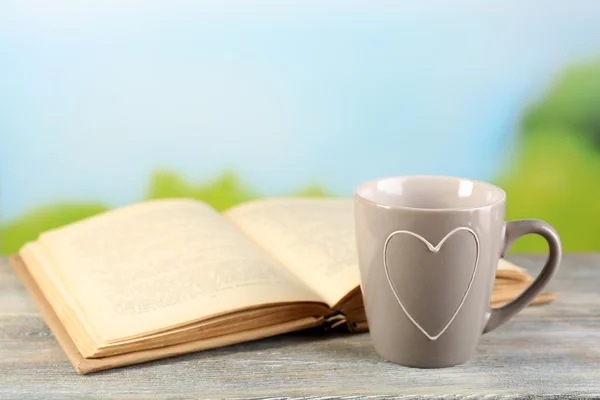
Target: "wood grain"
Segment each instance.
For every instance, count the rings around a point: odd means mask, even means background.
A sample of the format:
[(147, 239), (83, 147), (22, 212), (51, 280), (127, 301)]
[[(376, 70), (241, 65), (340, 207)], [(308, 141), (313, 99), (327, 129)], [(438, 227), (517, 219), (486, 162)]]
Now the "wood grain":
[[(162, 360), (85, 376), (77, 375), (36, 310), (24, 289), (4, 259), (0, 259), (0, 399), (55, 398), (115, 398), (130, 399), (153, 398), (366, 398), (370, 399), (397, 398), (403, 399), (424, 398), (446, 399), (482, 397), (490, 398), (600, 398), (600, 254), (566, 255), (557, 277), (550, 287), (558, 296), (552, 304), (529, 308), (503, 326), (481, 338), (476, 356), (468, 363), (453, 368), (434, 370), (410, 369), (382, 361), (373, 350), (368, 334), (324, 334), (315, 330)], [(543, 256), (512, 256), (511, 259), (537, 273)]]

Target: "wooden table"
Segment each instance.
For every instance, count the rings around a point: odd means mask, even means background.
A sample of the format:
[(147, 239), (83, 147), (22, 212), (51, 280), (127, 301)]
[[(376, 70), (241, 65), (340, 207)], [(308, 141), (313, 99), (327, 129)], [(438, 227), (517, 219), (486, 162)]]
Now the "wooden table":
[[(477, 354), (470, 362), (453, 368), (433, 370), (410, 369), (382, 361), (373, 350), (368, 334), (331, 336), (313, 332), (305, 332), (177, 357), (85, 376), (76, 374), (5, 259), (0, 258), (0, 398), (21, 399), (32, 398), (61, 399), (73, 394), (80, 398), (250, 398), (298, 397), (335, 398), (418, 398), (432, 396), (439, 398), (458, 398), (476, 395), (491, 399), (541, 396), (583, 398), (600, 398), (600, 255), (566, 255), (560, 271), (551, 287), (559, 296), (553, 304), (529, 308), (508, 323), (481, 338)], [(509, 257), (535, 274), (543, 260), (541, 256), (520, 256)]]

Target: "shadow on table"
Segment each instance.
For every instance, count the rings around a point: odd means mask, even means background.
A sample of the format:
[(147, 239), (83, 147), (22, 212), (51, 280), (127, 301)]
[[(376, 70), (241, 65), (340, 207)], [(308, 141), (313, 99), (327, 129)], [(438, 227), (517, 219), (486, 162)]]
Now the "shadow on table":
[(369, 333), (350, 333), (341, 329), (327, 330), (317, 327), (242, 343), (180, 355), (94, 373), (88, 376), (102, 376), (119, 373), (125, 370), (135, 370), (139, 371), (160, 366), (167, 366), (179, 368), (189, 368), (191, 363), (196, 366), (235, 361), (241, 362), (259, 359), (259, 362), (275, 361), (279, 358), (289, 358), (291, 354), (298, 355), (298, 362), (317, 356), (324, 359), (333, 358), (338, 359), (342, 357), (352, 359), (359, 358), (364, 362), (382, 362), (370, 344), (370, 340), (349, 341), (358, 336), (365, 336)]

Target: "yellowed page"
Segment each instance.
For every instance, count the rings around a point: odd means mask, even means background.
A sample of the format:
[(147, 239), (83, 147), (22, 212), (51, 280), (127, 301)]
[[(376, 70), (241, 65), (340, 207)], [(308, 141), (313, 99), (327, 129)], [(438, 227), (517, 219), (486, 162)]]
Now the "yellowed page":
[(93, 336), (108, 342), (158, 331), (236, 309), (280, 302), (305, 301), (322, 301), (319, 296), (309, 289), (292, 274), (272, 260), (218, 213), (202, 203), (183, 200), (154, 200), (115, 210), (41, 235), (38, 244), (44, 249), (46, 261), (42, 267), (51, 278), (60, 280), (65, 290), (69, 291), (79, 312), (85, 314), (86, 320), (94, 331)]
[(233, 207), (224, 213), (243, 232), (315, 291), (331, 306), (335, 305), (338, 301), (359, 284), (360, 280), (354, 233), (352, 201), (347, 199), (277, 198), (259, 200)]
[(32, 277), (34, 276), (37, 285), (43, 293), (48, 303), (52, 305), (54, 312), (79, 348), (82, 354), (92, 354), (97, 345), (99, 338), (75, 299), (60, 280), (58, 275), (46, 272), (53, 269), (47, 267), (50, 263), (44, 250), (37, 243), (29, 242), (20, 250), (19, 254), (26, 265)]
[[(332, 306), (360, 284), (360, 280), (354, 230), (353, 203), (351, 199), (313, 198), (271, 198), (246, 203), (227, 210), (224, 215), (233, 221), (236, 226), (315, 291)], [(501, 259), (498, 266), (498, 275), (516, 280), (528, 279), (528, 272), (509, 261)]]

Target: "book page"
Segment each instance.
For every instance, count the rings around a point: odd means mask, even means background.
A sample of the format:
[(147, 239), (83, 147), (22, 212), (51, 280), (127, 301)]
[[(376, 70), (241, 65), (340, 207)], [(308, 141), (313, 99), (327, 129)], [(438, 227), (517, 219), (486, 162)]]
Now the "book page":
[(282, 302), (310, 301), (323, 302), (320, 298), (296, 277), (265, 254), (216, 211), (201, 203), (190, 200), (154, 200), (120, 209), (42, 234), (38, 242), (46, 254), (45, 272), (60, 280), (73, 299), (73, 306), (83, 313), (94, 330), (93, 335), (107, 341), (123, 339), (182, 325), (192, 321), (238, 309)]
[(279, 261), (326, 300), (329, 306), (333, 306), (360, 283), (360, 278), (356, 250), (352, 201), (347, 199), (280, 198), (260, 200), (234, 207), (226, 211), (224, 215), (232, 220), (235, 224), (273, 257)]

